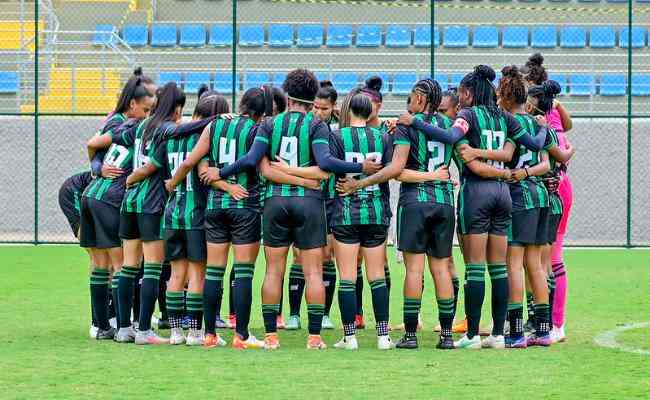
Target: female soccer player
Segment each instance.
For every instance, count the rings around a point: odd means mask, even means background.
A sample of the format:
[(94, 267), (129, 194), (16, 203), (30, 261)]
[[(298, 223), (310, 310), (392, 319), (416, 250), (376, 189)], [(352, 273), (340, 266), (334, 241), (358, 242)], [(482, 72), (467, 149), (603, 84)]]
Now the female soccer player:
[[(119, 235), (119, 209), (125, 191), (126, 174), (130, 172), (133, 152), (129, 147), (113, 142), (113, 137), (117, 135), (117, 128), (121, 125), (133, 125), (148, 115), (154, 101), (155, 86), (150, 78), (142, 75), (141, 68), (136, 70), (123, 89), (115, 109), (105, 122), (100, 134), (89, 140), (88, 145), (89, 157), (92, 161), (99, 150), (108, 149), (104, 157), (104, 164), (114, 168), (113, 173), (93, 180), (87, 187), (82, 196), (81, 209), (80, 246), (86, 248), (91, 248), (91, 253), (101, 257), (101, 261), (97, 259), (90, 277), (91, 297), (95, 317), (99, 326), (97, 339), (113, 339), (115, 332), (108, 324), (107, 313), (108, 269), (111, 265), (115, 273), (121, 270), (123, 261), (122, 246)], [(117, 290), (113, 296), (118, 318), (123, 321), (127, 318), (128, 324), (124, 327), (130, 327), (130, 313), (123, 316), (120, 314)], [(124, 124), (126, 118), (132, 118), (131, 122)], [(116, 273), (114, 279), (119, 279)]]

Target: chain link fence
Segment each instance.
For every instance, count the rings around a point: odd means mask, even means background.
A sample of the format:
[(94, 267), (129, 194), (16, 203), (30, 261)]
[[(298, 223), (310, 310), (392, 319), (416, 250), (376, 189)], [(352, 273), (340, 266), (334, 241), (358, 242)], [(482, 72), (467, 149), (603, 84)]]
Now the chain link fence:
[(191, 113), (199, 85), (204, 84), (230, 97), (232, 108), (245, 89), (271, 83), (280, 86), (288, 70), (303, 66), (332, 81), (342, 95), (375, 74), (383, 77), (385, 97), (382, 116), (394, 116), (405, 110), (406, 95), (416, 79), (432, 76), (444, 87), (457, 86), (461, 77), (479, 63), (489, 64), (499, 71), (504, 65), (522, 65), (533, 52), (542, 52), (549, 75), (563, 85), (562, 103), (572, 113), (574, 126), (568, 138), (579, 151), (569, 167), (574, 189), (574, 202), (567, 243), (583, 246), (650, 246), (650, 213), (644, 204), (650, 196), (650, 181), (643, 157), (650, 147), (650, 54), (647, 28), (650, 24), (650, 0), (442, 0), (438, 1), (254, 0), (0, 0), (0, 133), (3, 137), (0, 176), (6, 187), (0, 194), (5, 213), (0, 229), (0, 242), (54, 243), (75, 241), (57, 203), (59, 186), (69, 175), (87, 168), (85, 142), (99, 127), (104, 116), (113, 108), (121, 87), (136, 65), (161, 84), (173, 79), (188, 93), (187, 113)]

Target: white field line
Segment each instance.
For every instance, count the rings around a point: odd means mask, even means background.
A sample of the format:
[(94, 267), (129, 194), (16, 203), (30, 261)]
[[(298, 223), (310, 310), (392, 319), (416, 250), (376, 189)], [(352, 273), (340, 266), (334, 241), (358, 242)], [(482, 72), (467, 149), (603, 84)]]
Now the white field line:
[(616, 339), (620, 333), (631, 330), (646, 328), (650, 327), (650, 322), (644, 322), (640, 323), (627, 324), (612, 330), (606, 331), (597, 335), (594, 339), (594, 341), (598, 346), (616, 349), (626, 352), (644, 355), (650, 355), (650, 350), (636, 348), (621, 344)]

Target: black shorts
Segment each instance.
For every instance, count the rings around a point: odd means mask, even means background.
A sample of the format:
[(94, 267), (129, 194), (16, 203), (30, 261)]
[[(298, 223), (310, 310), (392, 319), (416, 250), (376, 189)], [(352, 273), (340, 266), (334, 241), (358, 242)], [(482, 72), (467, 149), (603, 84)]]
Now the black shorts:
[(265, 200), (263, 215), (263, 235), (264, 245), (270, 247), (287, 247), (292, 244), (301, 251), (325, 246), (327, 242), (327, 226), (324, 200), (313, 197), (287, 197), (275, 196)]
[(539, 208), (540, 211), (535, 243), (537, 245), (543, 245), (547, 244), (549, 233), (549, 227), (550, 207)]
[(554, 215), (549, 213), (548, 220), (548, 225), (547, 234), (548, 234), (546, 242), (548, 244), (553, 244), (556, 240), (557, 234), (562, 218), (562, 214), (556, 214)]
[(129, 212), (122, 212), (120, 215), (119, 237), (126, 240), (140, 239), (142, 242), (162, 240), (162, 214), (145, 214)]
[(332, 227), (332, 232), (336, 240), (345, 244), (359, 244), (365, 248), (373, 248), (384, 244), (386, 240), (389, 226), (373, 224), (374, 225), (340, 225)]
[(231, 243), (235, 245), (241, 245), (259, 242), (261, 238), (261, 217), (259, 211), (248, 209), (216, 209), (205, 211), (205, 232), (208, 243)]
[(519, 246), (532, 245), (536, 244), (537, 234), (537, 229), (540, 219), (540, 208), (533, 208), (533, 209), (518, 211), (512, 213), (512, 222), (510, 227), (508, 230), (508, 242), (510, 246)]
[(425, 253), (429, 256), (437, 258), (446, 258), (451, 256), (455, 223), (453, 206), (427, 202), (417, 203), (399, 204), (397, 212), (397, 234), (398, 250), (405, 252), (419, 254)]
[(196, 262), (202, 262), (206, 260), (207, 256), (205, 233), (204, 229), (187, 230), (165, 229), (165, 249), (166, 259), (173, 261), (181, 259), (187, 259)]
[(96, 248), (103, 249), (121, 247), (121, 242), (119, 234), (120, 221), (119, 214), (119, 208), (98, 200), (82, 196), (81, 205), (80, 236), (79, 234), (80, 246), (86, 248)]
[(458, 221), (461, 234), (485, 234), (498, 235), (503, 236), (507, 235), (511, 220), (512, 203), (508, 184), (499, 181), (491, 180), (472, 180), (464, 183), (461, 187), (458, 203)]
[(327, 225), (327, 233), (328, 235), (333, 233), (332, 230), (333, 226), (332, 225), (332, 219), (334, 212), (334, 207), (335, 199), (326, 199), (325, 202), (326, 217)]

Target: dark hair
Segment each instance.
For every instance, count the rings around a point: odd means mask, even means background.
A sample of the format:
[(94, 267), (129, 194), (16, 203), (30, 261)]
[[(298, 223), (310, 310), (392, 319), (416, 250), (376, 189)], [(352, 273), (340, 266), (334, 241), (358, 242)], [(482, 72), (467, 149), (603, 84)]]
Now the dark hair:
[(148, 123), (143, 134), (142, 141), (143, 148), (148, 142), (163, 122), (170, 120), (174, 113), (177, 107), (184, 107), (186, 99), (185, 95), (181, 89), (177, 87), (176, 82), (168, 82), (163, 87), (158, 98), (157, 106)]
[(451, 90), (443, 91), (441, 98), (448, 97), (450, 98), (453, 105), (453, 106), (457, 106), (459, 104), (459, 100), (458, 95), (456, 90), (455, 90), (449, 89)]
[(273, 116), (273, 105), (275, 104), (278, 113), (281, 113), (285, 111), (287, 106), (287, 100), (284, 92), (281, 88), (268, 84), (264, 84), (262, 88), (264, 92), (265, 108), (264, 116)]
[(264, 116), (267, 110), (266, 98), (265, 94), (265, 90), (261, 88), (250, 88), (245, 92), (240, 101), (239, 106), (239, 114), (246, 114), (255, 119)]
[(544, 66), (543, 68), (544, 57), (540, 53), (536, 53), (531, 55), (528, 60), (525, 64), (526, 72), (525, 79), (530, 82), (536, 85), (541, 85), (544, 81), (548, 80), (548, 76)]
[(133, 72), (133, 75), (128, 80), (121, 93), (114, 111), (116, 113), (123, 113), (128, 111), (131, 100), (139, 100), (144, 97), (153, 97), (153, 94), (148, 91), (145, 85), (152, 84), (154, 83), (152, 79), (144, 75), (141, 67), (137, 67)]
[(208, 86), (204, 84), (199, 89), (197, 93), (198, 101), (194, 109), (193, 115), (203, 119), (216, 115), (230, 113), (230, 107), (226, 98), (222, 95), (215, 91), (210, 90)]
[(425, 96), (427, 108), (426, 112), (432, 114), (436, 112), (440, 104), (442, 97), (442, 91), (441, 87), (438, 82), (430, 78), (426, 78), (418, 81), (413, 87), (412, 92), (415, 92)]
[(306, 69), (296, 69), (289, 72), (283, 84), (283, 89), (293, 101), (299, 102), (303, 104), (310, 105), (314, 100), (319, 89), (319, 83), (314, 73)]
[(322, 80), (324, 81), (320, 81), (320, 88), (317, 93), (316, 97), (320, 99), (327, 99), (333, 104), (338, 100), (338, 94), (331, 81), (327, 80)]
[(561, 87), (559, 83), (553, 80), (548, 80), (539, 85), (535, 85), (528, 88), (528, 96), (537, 100), (536, 108), (544, 114), (550, 112), (553, 106), (553, 100), (561, 91)]
[(461, 81), (460, 86), (465, 88), (471, 92), (473, 96), (472, 106), (484, 106), (492, 111), (496, 112), (496, 96), (495, 89), (492, 83), (496, 77), (495, 71), (491, 67), (484, 65), (479, 65), (474, 68), (473, 72), (465, 75)]
[(372, 112), (372, 104), (370, 98), (364, 94), (357, 93), (350, 98), (349, 105), (349, 111), (356, 116), (367, 120)]
[(197, 98), (200, 100), (203, 96), (205, 94), (212, 91), (211, 90), (207, 84), (201, 84), (197, 92)]
[(364, 94), (361, 87), (353, 89), (345, 96), (341, 102), (340, 106), (339, 119), (339, 128), (350, 127), (351, 102), (352, 98), (359, 94)]
[(378, 76), (372, 76), (365, 80), (365, 83), (362, 89), (361, 88), (362, 92), (370, 96), (373, 102), (383, 102), (383, 97), (381, 91), (383, 83), (382, 78)]
[(502, 99), (506, 99), (516, 105), (520, 105), (526, 103), (527, 95), (526, 85), (523, 76), (515, 65), (511, 66), (507, 66), (502, 69), (502, 74), (503, 76), (499, 84), (498, 92)]

